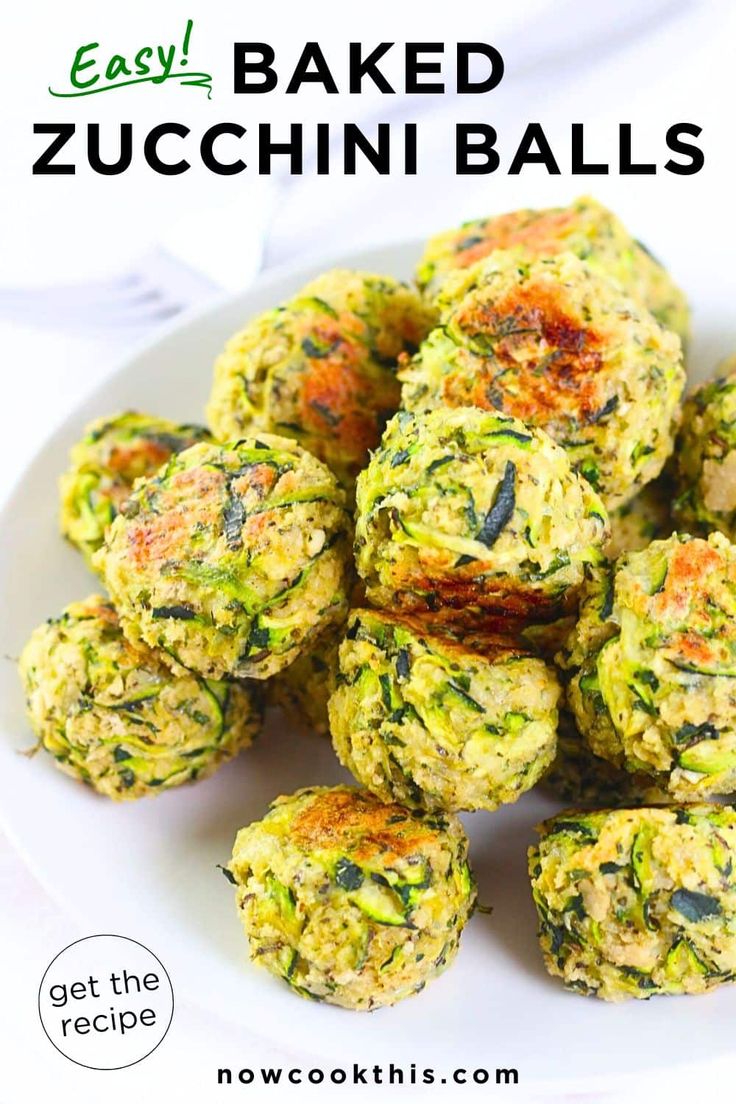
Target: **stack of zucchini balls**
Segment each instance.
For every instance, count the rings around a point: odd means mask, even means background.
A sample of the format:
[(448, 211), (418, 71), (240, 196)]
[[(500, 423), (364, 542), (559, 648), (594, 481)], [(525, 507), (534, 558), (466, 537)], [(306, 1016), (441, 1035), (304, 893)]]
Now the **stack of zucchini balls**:
[(571, 989), (612, 1000), (708, 990), (736, 976), (736, 813), (721, 797), (736, 793), (736, 501), (736, 360), (682, 403), (688, 308), (680, 289), (610, 211), (586, 197), (565, 208), (518, 211), (464, 225), (430, 240), (418, 267), (416, 289), (389, 278), (336, 269), (235, 334), (216, 362), (206, 430), (132, 413), (97, 422), (74, 450), (62, 486), (62, 529), (104, 581), (110, 596), (78, 601), (34, 632), (20, 659), (29, 713), (37, 738), (65, 770), (113, 798), (134, 798), (204, 776), (254, 740), (265, 703), (280, 707), (293, 724), (327, 734), (359, 786), (313, 787), (277, 799), (263, 819), (239, 831), (228, 868), (253, 958), (304, 996), (355, 1009), (375, 1009), (417, 992), (451, 962), (477, 899), (460, 812), (497, 809), (538, 784), (573, 807), (540, 825), (529, 867), (545, 965)]

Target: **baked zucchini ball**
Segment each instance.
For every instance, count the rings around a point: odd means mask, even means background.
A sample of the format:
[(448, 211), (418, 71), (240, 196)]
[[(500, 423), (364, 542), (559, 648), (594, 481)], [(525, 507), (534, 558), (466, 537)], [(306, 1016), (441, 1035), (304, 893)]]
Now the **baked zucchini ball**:
[(371, 794), (345, 786), (304, 789), (275, 801), (265, 817), (238, 832), (228, 872), (237, 887), (236, 898), (253, 960), (284, 979), (300, 995), (355, 1010), (369, 1010), (394, 1003), (421, 990), (452, 961), (458, 948), (459, 938), (476, 902), (475, 883), (467, 862), (468, 842), (460, 822), (455, 817), (412, 813), (396, 804), (384, 804)]
[(337, 687), (329, 702), (330, 727), (337, 756), (358, 781), (384, 801), (395, 801), (412, 808), (451, 811), (492, 809), (516, 799), (537, 782), (551, 762), (555, 752), (559, 685), (554, 671), (512, 638), (477, 634), (462, 637), (423, 624), (420, 620), (362, 608), (350, 614), (345, 641), (340, 645)]
[(580, 730), (595, 753), (628, 770), (649, 773), (674, 796), (683, 799), (736, 792), (736, 549), (720, 534), (712, 534), (707, 540), (676, 534), (641, 551), (625, 554), (590, 581), (581, 606), (580, 619), (561, 661), (574, 671), (567, 696)]
[(60, 479), (61, 512), (60, 525), (63, 535), (83, 553), (88, 562), (95, 551), (101, 546), (106, 528), (111, 523), (130, 493), (136, 479), (153, 476), (171, 456), (200, 441), (209, 439), (209, 432), (201, 426), (178, 425), (168, 420), (134, 412), (126, 412), (112, 417), (98, 419), (87, 426), (83, 438), (70, 451), (70, 467)]
[(657, 476), (671, 452), (685, 377), (680, 339), (610, 281), (568, 252), (552, 258), (530, 258), (523, 253), (498, 251), (477, 267), (448, 280), (446, 288), (454, 293), (442, 325), (434, 330), (402, 372), (402, 406), (416, 413), (447, 406), (475, 406), (500, 412), (544, 429), (567, 451), (575, 468), (591, 482), (611, 510), (634, 496), (639, 488)]
[(716, 378), (700, 386), (687, 399), (684, 405), (682, 425), (676, 445), (675, 466), (677, 493), (674, 504), (674, 513), (679, 526), (687, 531), (704, 535), (715, 528), (733, 540), (736, 536), (736, 356), (728, 359), (721, 365)]
[(228, 441), (256, 431), (273, 432), (293, 437), (324, 462), (350, 487), (380, 437), (387, 419), (398, 407), (401, 390), (396, 378), (397, 359), (401, 353), (413, 353), (434, 323), (434, 312), (413, 289), (390, 278), (337, 269), (317, 278), (285, 305), (261, 315), (230, 340), (215, 365), (214, 385), (206, 415), (216, 437)]
[(35, 629), (22, 653), (19, 668), (26, 695), (28, 716), (35, 735), (62, 770), (116, 801), (148, 796), (213, 773), (221, 763), (249, 745), (258, 733), (261, 721), (259, 697), (251, 684), (206, 680), (188, 672), (175, 676), (154, 652), (144, 646), (133, 646), (124, 638), (113, 604), (97, 595), (69, 605), (61, 615)]
[(611, 559), (615, 559), (624, 552), (642, 550), (653, 540), (664, 538), (672, 534), (674, 525), (671, 513), (673, 490), (670, 479), (662, 476), (656, 480), (648, 484), (632, 499), (624, 505), (610, 512), (611, 537), (606, 549), (607, 556)]
[(154, 479), (139, 484), (107, 532), (105, 544), (95, 557), (118, 609), (124, 631), (129, 638), (161, 649), (175, 669), (191, 669), (207, 678), (232, 677), (265, 678), (288, 665), (328, 625), (344, 616), (346, 565), (351, 525), (343, 491), (328, 468), (291, 440), (265, 434), (225, 445), (199, 444), (172, 458)]
[(591, 486), (571, 469), (568, 455), (543, 432), (496, 413), (469, 407), (420, 414), (401, 412), (390, 421), (380, 445), (357, 483), (356, 560), (370, 603), (384, 609), (450, 611), (456, 619), (483, 620), (490, 612), (542, 621), (553, 619), (574, 603), (587, 564), (600, 562), (609, 531), (605, 509)]
[(440, 234), (429, 241), (416, 273), (418, 283), (431, 298), (441, 292), (449, 274), (472, 266), (496, 250), (520, 246), (536, 257), (551, 257), (567, 251), (582, 259), (596, 272), (619, 283), (626, 294), (646, 306), (662, 325), (673, 330), (685, 341), (689, 330), (689, 309), (684, 295), (665, 270), (640, 243), (634, 240), (614, 214), (590, 197), (581, 197), (567, 207), (544, 209), (524, 209), (493, 217), (464, 223), (461, 227)]
[(285, 669), (267, 683), (268, 703), (280, 708), (291, 725), (298, 729), (310, 731), (322, 736), (329, 735), (328, 704), (329, 698), (334, 688), (337, 668), (338, 647), (344, 627), (331, 626), (312, 646)]
[(553, 762), (540, 784), (549, 794), (570, 806), (608, 808), (645, 805), (668, 804), (672, 803), (672, 797), (647, 774), (633, 774), (594, 754), (578, 731), (573, 718), (566, 708), (561, 708), (557, 733), (557, 751)]
[(540, 940), (547, 970), (571, 989), (612, 1001), (663, 994), (702, 993), (736, 978), (736, 884), (731, 876), (736, 859), (736, 810), (706, 803), (673, 807), (579, 813), (569, 811), (539, 825), (540, 843), (529, 850), (529, 868), (540, 924)]

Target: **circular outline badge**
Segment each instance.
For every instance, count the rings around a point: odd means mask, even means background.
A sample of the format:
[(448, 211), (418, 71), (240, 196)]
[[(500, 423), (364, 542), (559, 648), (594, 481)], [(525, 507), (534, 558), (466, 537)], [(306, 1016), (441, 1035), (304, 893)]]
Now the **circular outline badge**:
[[(158, 956), (138, 940), (108, 932), (91, 935), (75, 940), (56, 954), (47, 967), (40, 981), (37, 1000), (39, 1018), (45, 1035), (55, 1049), (68, 1060), (83, 1068), (98, 1070), (102, 1071), (129, 1068), (141, 1062), (151, 1055), (162, 1043), (169, 1031), (173, 1018), (175, 1003), (174, 991), (170, 976)], [(70, 1056), (60, 1049), (51, 1037), (46, 1029), (41, 1010), (41, 999), (44, 982), (49, 971), (60, 956), (72, 947), (82, 942), (98, 938), (109, 938), (120, 939), (132, 943), (141, 948), (153, 957), (160, 967), (168, 982), (171, 993), (171, 1014), (163, 1034), (154, 1047), (135, 1061), (112, 1067), (87, 1065)]]

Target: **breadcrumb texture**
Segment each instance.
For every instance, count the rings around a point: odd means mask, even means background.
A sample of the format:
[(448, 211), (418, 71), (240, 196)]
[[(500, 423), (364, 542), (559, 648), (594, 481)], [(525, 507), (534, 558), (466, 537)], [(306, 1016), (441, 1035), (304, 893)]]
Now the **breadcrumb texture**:
[(682, 427), (678, 436), (675, 460), (677, 494), (674, 504), (674, 511), (679, 527), (702, 536), (715, 529), (732, 540), (736, 537), (736, 355), (721, 364), (715, 378), (697, 388), (684, 403)]
[(304, 789), (275, 801), (265, 817), (238, 832), (228, 873), (235, 883), (237, 907), (248, 938), (252, 960), (279, 976), (300, 996), (360, 1011), (390, 1005), (419, 991), (454, 959), (463, 929), (475, 906), (476, 890), (467, 860), (468, 842), (460, 822), (452, 816), (411, 813), (399, 805), (382, 803), (373, 794), (345, 786)]
[(735, 793), (736, 789), (736, 549), (718, 532), (704, 540), (679, 533), (621, 557), (612, 567), (594, 573), (583, 596), (580, 619), (559, 659), (573, 673), (567, 696), (580, 730), (595, 753), (628, 770), (647, 773), (674, 796), (687, 801), (711, 794)]
[(619, 286), (569, 252), (552, 257), (534, 257), (521, 250), (495, 252), (475, 267), (451, 274), (443, 287), (443, 320), (401, 372), (403, 407), (413, 411), (468, 405), (499, 411), (546, 430), (568, 453), (573, 464), (600, 493), (610, 510), (622, 504), (659, 473), (673, 449), (685, 379), (680, 339), (662, 327), (646, 308), (626, 295)]
[(463, 634), (462, 638), (422, 620), (365, 609), (351, 613), (344, 642), (340, 645), (337, 687), (329, 705), (333, 744), (342, 764), (364, 785), (383, 800), (396, 801), (408, 807), (453, 811), (497, 808), (500, 804), (514, 801), (537, 782), (555, 755), (559, 687), (555, 672), (520, 641), (488, 634)]
[(559, 715), (556, 754), (551, 766), (542, 779), (541, 786), (547, 793), (566, 804), (580, 808), (610, 808), (649, 805), (672, 804), (674, 800), (667, 790), (659, 786), (651, 776), (643, 773), (631, 773), (596, 755), (578, 731), (573, 716), (567, 708), (561, 707)]
[(627, 294), (647, 307), (663, 326), (676, 332), (684, 342), (689, 337), (690, 311), (684, 294), (664, 268), (641, 243), (632, 238), (618, 218), (609, 210), (589, 196), (583, 196), (567, 207), (540, 209), (522, 209), (497, 216), (466, 222), (461, 227), (438, 234), (429, 241), (416, 273), (418, 283), (432, 299), (440, 293), (449, 275), (458, 269), (470, 268), (495, 250), (522, 247), (535, 257), (548, 257), (570, 251), (600, 274), (617, 282)]
[(293, 437), (331, 467), (350, 491), (369, 451), (377, 445), (387, 419), (398, 408), (400, 393), (396, 372), (399, 355), (414, 353), (436, 319), (434, 309), (407, 285), (388, 277), (346, 270), (333, 270), (315, 279), (286, 304), (259, 316), (230, 339), (215, 365), (214, 384), (206, 415), (216, 437), (227, 440), (262, 431)]
[(221, 764), (249, 745), (261, 729), (260, 695), (252, 683), (207, 681), (190, 672), (175, 674), (145, 645), (132, 646), (123, 635), (114, 606), (105, 598), (95, 595), (68, 606), (59, 617), (48, 621), (33, 632), (18, 662), (31, 726), (40, 743), (62, 770), (113, 800), (128, 800), (150, 795), (212, 774)]
[(732, 808), (703, 804), (581, 813), (571, 810), (539, 825), (540, 843), (529, 850), (529, 870), (540, 923), (539, 935), (546, 967), (571, 990), (613, 1001), (664, 994), (703, 993), (733, 980), (736, 975), (736, 888), (732, 876), (736, 850), (736, 813)]
[(291, 440), (265, 434), (228, 445), (200, 444), (172, 458), (154, 479), (139, 484), (107, 533), (106, 544), (96, 556), (128, 637), (160, 649), (175, 669), (191, 669), (206, 677), (268, 677), (292, 662), (328, 625), (343, 618), (351, 523), (343, 491), (328, 468)]
[(399, 611), (451, 611), (455, 621), (486, 621), (490, 613), (540, 622), (553, 620), (574, 606), (587, 564), (603, 562), (602, 549), (609, 536), (605, 507), (589, 484), (572, 470), (567, 454), (543, 432), (498, 413), (467, 407), (415, 415), (402, 411), (390, 421), (379, 448), (357, 482), (356, 565), (365, 582), (369, 602), (381, 608)]
[(90, 565), (92, 555), (102, 545), (105, 532), (130, 494), (136, 479), (153, 476), (170, 457), (200, 441), (209, 439), (209, 433), (204, 427), (177, 424), (169, 420), (129, 411), (115, 416), (99, 418), (86, 427), (83, 438), (70, 450), (69, 467), (60, 479), (60, 526), (62, 534), (81, 551)]

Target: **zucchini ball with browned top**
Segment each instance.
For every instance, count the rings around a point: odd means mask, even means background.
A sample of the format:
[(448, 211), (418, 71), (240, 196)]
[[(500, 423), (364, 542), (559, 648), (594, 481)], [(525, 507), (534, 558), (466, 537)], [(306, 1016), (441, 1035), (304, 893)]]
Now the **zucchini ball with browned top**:
[(340, 760), (357, 780), (382, 799), (421, 809), (451, 811), (491, 809), (513, 801), (538, 781), (555, 756), (559, 687), (555, 672), (522, 644), (510, 638), (485, 634), (456, 634), (412, 618), (364, 608), (350, 614), (345, 641), (340, 645), (337, 687), (328, 704), (334, 746)]
[(434, 323), (434, 312), (413, 289), (390, 278), (345, 270), (333, 270), (312, 281), (289, 302), (256, 318), (230, 340), (216, 363), (213, 389), (206, 414), (216, 437), (227, 440), (262, 431), (292, 436), (330, 467), (351, 491), (357, 474), (367, 461), (369, 449), (376, 447), (387, 419), (399, 405), (400, 387), (396, 377), (398, 355), (413, 353)]
[(538, 909), (540, 941), (547, 970), (572, 990), (611, 1001), (665, 994), (693, 994), (706, 992), (736, 978), (736, 883), (731, 876), (736, 860), (736, 810), (706, 803), (682, 806), (585, 812), (568, 811), (539, 825), (540, 842), (529, 850), (529, 866), (534, 900)]
[(672, 451), (685, 379), (680, 340), (662, 327), (649, 312), (571, 253), (539, 258), (510, 251), (493, 253), (487, 260), (448, 279), (444, 293), (451, 297), (442, 325), (434, 330), (402, 372), (402, 406), (416, 413), (448, 406), (475, 406), (504, 413), (546, 430), (568, 453), (575, 468), (589, 480), (611, 510), (632, 498), (639, 488), (657, 476)]
[(210, 774), (223, 762), (250, 744), (260, 729), (261, 715), (258, 693), (252, 684), (206, 680), (188, 672), (176, 675), (148, 647), (131, 645), (124, 637), (113, 604), (99, 595), (69, 605), (62, 614), (36, 629), (22, 652), (19, 668), (26, 695), (28, 716), (35, 735), (63, 771), (117, 801), (152, 795)]
[(87, 426), (82, 440), (75, 445), (70, 454), (70, 467), (60, 479), (61, 510), (60, 525), (63, 535), (83, 553), (88, 562), (102, 543), (106, 528), (114, 519), (137, 479), (152, 476), (172, 455), (190, 447), (197, 442), (209, 439), (209, 432), (201, 426), (180, 425), (168, 420), (134, 412), (127, 412), (116, 416), (98, 419)]
[(253, 960), (287, 982), (298, 995), (356, 1010), (370, 1010), (393, 1003), (418, 992), (449, 965), (457, 952), (460, 936), (476, 902), (475, 883), (468, 864), (468, 842), (460, 822), (452, 816), (415, 814), (396, 804), (384, 804), (368, 792), (340, 786), (304, 789), (274, 802), (266, 816), (238, 833), (227, 873), (236, 886), (236, 899)]
[(675, 470), (677, 490), (673, 511), (680, 528), (703, 536), (716, 528), (732, 540), (736, 537), (736, 355), (721, 365), (715, 378), (697, 388), (687, 399), (683, 408), (683, 421), (677, 441), (675, 456)]
[(736, 549), (718, 532), (705, 540), (677, 534), (639, 551), (624, 554), (610, 567), (597, 572), (588, 584), (582, 602), (579, 622), (559, 660), (573, 673), (567, 696), (580, 730), (595, 753), (630, 771), (647, 773), (681, 801), (736, 792)]
[(459, 228), (441, 233), (429, 241), (416, 272), (418, 284), (433, 298), (440, 294), (449, 274), (471, 267), (494, 251), (522, 246), (534, 257), (552, 257), (564, 252), (571, 252), (600, 274), (617, 282), (626, 294), (645, 306), (665, 328), (674, 330), (685, 341), (689, 331), (689, 309), (685, 296), (666, 271), (640, 242), (634, 240), (616, 216), (595, 200), (586, 196), (578, 199), (567, 207), (540, 209), (524, 209), (465, 223)]
[(457, 621), (486, 621), (490, 613), (535, 621), (552, 620), (574, 606), (587, 564), (600, 563), (609, 528), (605, 509), (590, 484), (573, 471), (567, 454), (543, 432), (497, 413), (468, 407), (416, 415), (402, 411), (390, 421), (380, 446), (357, 481), (356, 560), (370, 603), (384, 609), (449, 613)]
[(200, 444), (172, 458), (154, 479), (139, 484), (106, 534), (106, 543), (96, 556), (128, 637), (159, 649), (176, 670), (190, 669), (207, 678), (236, 677), (266, 678), (287, 666), (325, 629), (344, 616), (346, 575), (351, 521), (345, 505), (345, 494), (328, 468), (291, 440), (264, 434), (227, 445)]

